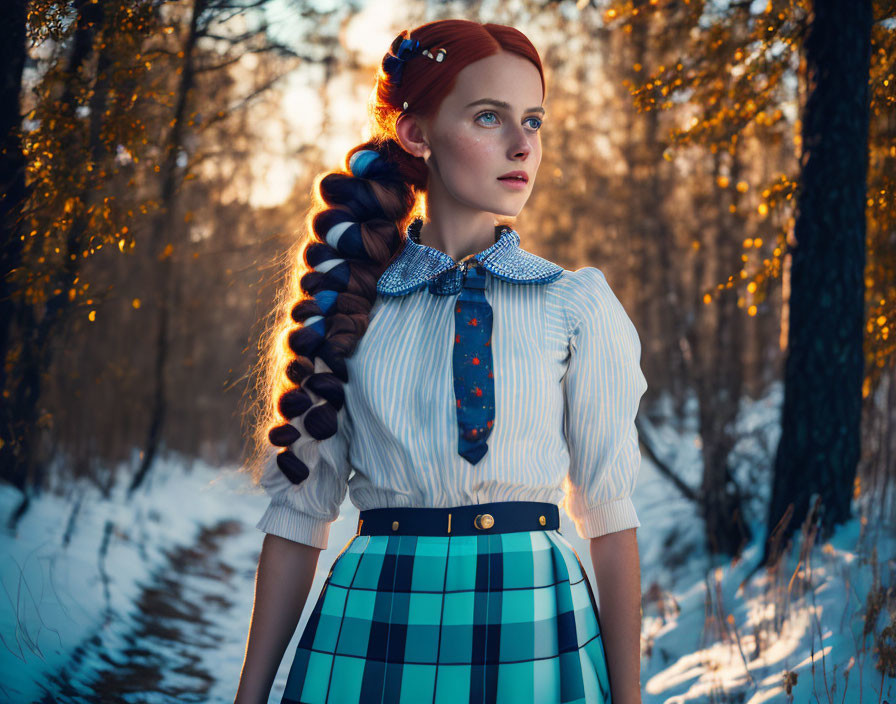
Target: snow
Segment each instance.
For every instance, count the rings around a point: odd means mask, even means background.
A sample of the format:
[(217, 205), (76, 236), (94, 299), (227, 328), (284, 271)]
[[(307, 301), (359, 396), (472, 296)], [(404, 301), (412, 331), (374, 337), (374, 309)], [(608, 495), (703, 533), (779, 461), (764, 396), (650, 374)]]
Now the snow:
[[(66, 495), (38, 495), (13, 531), (7, 526), (20, 498), (14, 489), (0, 485), (0, 509), (6, 518), (0, 574), (5, 602), (0, 614), (2, 701), (233, 702), (252, 608), (255, 570), (263, 534), (253, 526), (267, 505), (267, 497), (240, 472), (172, 458), (157, 463), (141, 492), (126, 500), (127, 470), (113, 472), (123, 479), (105, 495), (81, 482), (73, 484)], [(738, 562), (707, 556), (693, 506), (644, 458), (634, 499), (642, 525), (638, 531), (644, 596), (642, 631), (642, 687), (644, 704), (699, 702), (876, 702), (896, 699), (896, 684), (875, 669), (874, 635), (895, 615), (882, 608), (873, 632), (863, 638), (865, 604), (877, 570), (881, 584), (892, 587), (896, 564), (896, 533), (892, 525), (855, 518), (839, 527), (829, 542), (813, 546), (801, 560), (799, 543), (787, 554), (778, 573), (752, 570), (761, 553), (763, 531), (759, 519), (751, 527), (754, 537)], [(321, 557), (307, 606), (272, 687), (270, 702), (279, 702), (298, 639), (332, 562), (356, 529), (357, 511), (347, 498)], [(688, 468), (682, 479), (695, 487), (700, 474), (700, 454), (693, 427), (677, 431), (658, 421), (648, 432), (671, 466)], [(775, 446), (775, 423), (768, 420), (777, 401), (770, 397), (745, 408), (742, 426), (753, 430), (740, 456), (755, 459)], [(577, 536), (568, 516), (562, 512), (561, 529), (582, 560), (594, 585), (588, 543)], [(765, 495), (752, 496), (752, 516), (760, 516)], [(789, 697), (784, 690), (787, 671), (797, 676)], [(744, 481), (752, 470), (738, 467), (737, 476)]]

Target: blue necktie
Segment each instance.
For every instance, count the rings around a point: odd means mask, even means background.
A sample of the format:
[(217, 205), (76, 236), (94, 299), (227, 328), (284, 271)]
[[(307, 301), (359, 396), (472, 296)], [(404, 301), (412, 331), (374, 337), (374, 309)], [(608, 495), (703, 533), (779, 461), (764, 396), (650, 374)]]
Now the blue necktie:
[(495, 416), (494, 378), (491, 345), (493, 321), (493, 311), (485, 296), (486, 272), (476, 261), (471, 259), (463, 276), (462, 286), (455, 305), (455, 334), (453, 350), (453, 375), (458, 427), (458, 453), (473, 465), (484, 456), (488, 449), (486, 441), (493, 429)]

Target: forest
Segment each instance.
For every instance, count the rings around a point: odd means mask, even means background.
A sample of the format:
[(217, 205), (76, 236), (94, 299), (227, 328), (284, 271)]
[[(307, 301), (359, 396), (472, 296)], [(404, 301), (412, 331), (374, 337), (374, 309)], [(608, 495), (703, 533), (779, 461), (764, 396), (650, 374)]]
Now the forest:
[[(303, 229), (316, 177), (341, 165), (348, 150), (364, 141), (367, 101), (382, 57), (398, 31), (440, 18), (458, 17), (517, 26), (538, 46), (548, 79), (542, 160), (531, 199), (514, 224), (526, 249), (572, 270), (591, 265), (602, 270), (637, 328), (647, 389), (637, 419), (642, 464), (634, 499), (641, 520), (642, 606), (641, 658), (644, 702), (896, 702), (896, 4), (893, 0), (531, 0), (459, 2), (360, 0), (5, 0), (1, 6), (0, 223), (0, 502), (3, 512), (2, 698), (9, 701), (233, 701), (248, 623), (264, 496), (247, 474), (259, 410), (259, 355), (289, 263), (286, 254)], [(314, 585), (354, 530), (358, 510), (346, 499)], [(570, 541), (582, 557), (589, 551), (564, 517)], [(282, 694), (286, 663), (271, 694)]]

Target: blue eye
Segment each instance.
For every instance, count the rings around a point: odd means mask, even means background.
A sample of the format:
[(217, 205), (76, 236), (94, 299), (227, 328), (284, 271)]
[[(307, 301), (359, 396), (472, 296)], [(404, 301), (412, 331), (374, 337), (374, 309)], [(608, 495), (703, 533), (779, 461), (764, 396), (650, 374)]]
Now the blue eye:
[(480, 118), (486, 115), (489, 115), (496, 116), (496, 113), (489, 111), (490, 112), (485, 112), (478, 115), (476, 119), (478, 120)]
[(539, 124), (534, 129), (538, 130), (541, 126), (543, 124), (541, 120), (541, 119), (534, 117), (530, 118), (529, 117), (526, 121), (534, 120)]
[[(542, 124), (542, 119), (535, 117), (526, 118), (526, 122), (534, 121), (538, 124), (533, 128), (536, 132), (540, 128)], [(488, 111), (481, 113), (475, 118), (476, 120), (487, 115), (497, 116), (495, 112), (491, 111)], [(496, 124), (495, 122), (491, 122), (487, 124)]]

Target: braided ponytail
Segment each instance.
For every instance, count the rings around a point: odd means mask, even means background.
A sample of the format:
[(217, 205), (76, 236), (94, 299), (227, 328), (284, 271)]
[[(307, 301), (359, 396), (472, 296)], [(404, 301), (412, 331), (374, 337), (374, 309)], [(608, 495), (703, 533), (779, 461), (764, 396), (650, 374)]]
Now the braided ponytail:
[(301, 298), (291, 307), (290, 316), (294, 324), (285, 336), (293, 357), (284, 369), (288, 387), (278, 396), (277, 407), (282, 421), (267, 432), (270, 444), (282, 448), (275, 459), (280, 470), (295, 485), (309, 476), (309, 468), (290, 448), (304, 433), (319, 441), (330, 437), (337, 432), (337, 415), (344, 403), (344, 385), (348, 380), (345, 359), (351, 355), (369, 322), (369, 314), (376, 297), (376, 281), (399, 249), (401, 235), (397, 224), (408, 221), (416, 201), (413, 183), (402, 174), (401, 163), (414, 158), (390, 140), (360, 145), (349, 152), (345, 171), (333, 171), (320, 178), (314, 191), (318, 207), (311, 220), (310, 235), (300, 253), (306, 272), (300, 275)]

